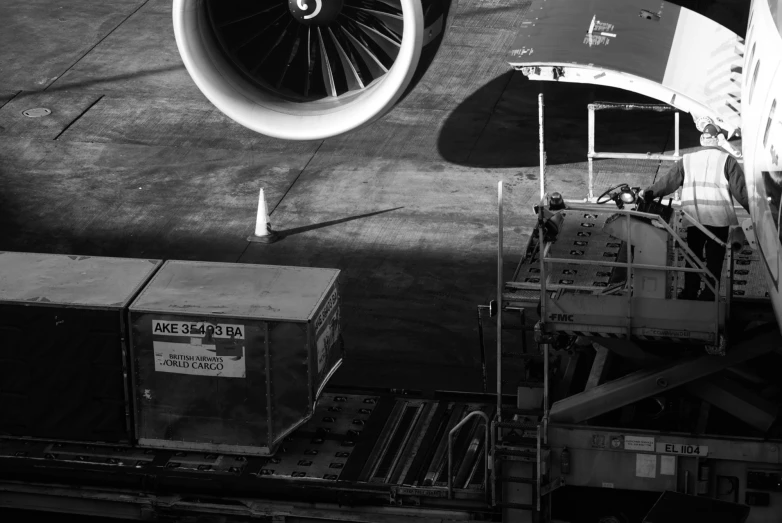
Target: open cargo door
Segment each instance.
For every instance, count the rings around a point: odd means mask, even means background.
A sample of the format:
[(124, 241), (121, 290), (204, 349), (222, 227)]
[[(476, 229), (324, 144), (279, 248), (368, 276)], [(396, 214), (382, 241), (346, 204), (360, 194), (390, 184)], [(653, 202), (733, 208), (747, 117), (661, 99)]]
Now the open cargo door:
[(696, 117), (707, 116), (732, 134), (740, 127), (740, 101), (744, 43), (740, 37), (725, 27), (693, 11), (664, 1), (634, 0), (534, 0), (527, 11), (507, 58), (510, 64), (531, 79), (602, 85), (633, 91), (671, 105)]

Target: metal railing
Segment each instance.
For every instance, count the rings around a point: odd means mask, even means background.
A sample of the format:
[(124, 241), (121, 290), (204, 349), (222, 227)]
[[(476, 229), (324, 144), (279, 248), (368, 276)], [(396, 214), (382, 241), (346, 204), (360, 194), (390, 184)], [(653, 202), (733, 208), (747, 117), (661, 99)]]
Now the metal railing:
[[(582, 260), (570, 258), (556, 258), (548, 256), (551, 244), (546, 245), (543, 228), (539, 225), (539, 244), (546, 246), (539, 251), (540, 271), (541, 318), (546, 318), (546, 293), (551, 290), (567, 289), (576, 290), (574, 285), (547, 285), (546, 265), (550, 263), (561, 263), (581, 265), (597, 265), (607, 267), (622, 267), (627, 269), (627, 281), (630, 283), (634, 268), (639, 269), (666, 271), (691, 272), (706, 275), (702, 278), (707, 288), (711, 290), (714, 296), (715, 314), (715, 343), (719, 343), (720, 325), (719, 318), (720, 278), (711, 273), (702, 261), (660, 215), (623, 209), (611, 209), (611, 213), (624, 215), (626, 219), (628, 240), (630, 236), (631, 217), (648, 219), (659, 223), (674, 240), (675, 244), (681, 249), (690, 267), (680, 267), (664, 265), (634, 264), (632, 260), (631, 242), (627, 241), (627, 262), (612, 262), (593, 260)], [(683, 213), (696, 228), (730, 252), (730, 247), (705, 228), (684, 211), (678, 211)], [(627, 292), (627, 335), (629, 339), (632, 334), (632, 292)], [(567, 210), (594, 212), (595, 208), (569, 204)], [(541, 200), (539, 207), (539, 220), (542, 225), (544, 221), (543, 209), (549, 195), (547, 193)], [(729, 255), (728, 280), (728, 290), (732, 289), (732, 256)], [(534, 288), (535, 284), (525, 284), (518, 281), (513, 287), (520, 288)], [(604, 290), (600, 286), (579, 286), (581, 290)], [(728, 310), (731, 296), (727, 295), (726, 300)]]
[[(502, 362), (503, 358), (502, 345), (502, 315), (505, 310), (518, 311), (522, 326), (522, 350), (527, 355), (524, 327), (526, 323), (525, 309), (516, 307), (504, 307), (503, 290), (508, 283), (503, 278), (503, 183), (501, 180), (498, 184), (498, 241), (496, 290), (497, 294), (497, 341), (496, 409), (494, 420), (491, 424), (491, 433), (485, 444), (484, 450), (491, 446), (492, 461), (487, 461), (487, 479), (491, 472), (491, 488), (490, 505), (496, 506), (496, 466), (493, 465), (498, 442), (502, 442)], [(542, 471), (542, 451), (541, 444), (548, 444), (547, 431), (549, 408), (549, 352), (547, 344), (543, 347), (544, 367), (543, 392), (543, 407), (542, 420), (536, 423), (536, 475), (535, 479), (536, 489), (536, 507), (539, 512), (541, 503)], [(539, 96), (541, 172), (541, 198), (545, 201), (545, 154), (543, 148), (543, 94)], [(452, 435), (473, 415), (481, 415), (488, 425), (488, 416), (479, 410), (471, 413), (449, 432), (449, 462), (448, 466), (449, 496), (452, 496), (451, 445)], [(485, 361), (483, 344), (481, 345), (482, 361)], [(481, 307), (479, 305), (479, 324)], [(484, 481), (485, 488), (489, 484)]]
[(489, 460), (488, 458), (490, 441), (489, 436), (489, 426), (490, 422), (487, 414), (480, 410), (475, 410), (466, 415), (463, 419), (450, 430), (448, 436), (448, 499), (453, 499), (453, 479), (452, 462), (453, 458), (452, 451), (452, 444), (453, 436), (457, 430), (461, 428), (468, 420), (475, 416), (479, 416), (483, 418), (484, 422), (484, 464), (486, 468), (484, 472), (484, 492), (488, 494)]
[[(588, 105), (588, 201), (594, 201), (594, 172), (593, 159), (631, 159), (665, 161), (676, 161), (680, 159), (679, 143), (680, 112), (675, 108), (668, 105), (654, 104), (644, 104), (601, 102), (595, 102)], [(616, 110), (633, 111), (640, 110), (660, 112), (673, 112), (675, 120), (675, 134), (674, 155), (645, 153), (595, 152), (595, 110)]]

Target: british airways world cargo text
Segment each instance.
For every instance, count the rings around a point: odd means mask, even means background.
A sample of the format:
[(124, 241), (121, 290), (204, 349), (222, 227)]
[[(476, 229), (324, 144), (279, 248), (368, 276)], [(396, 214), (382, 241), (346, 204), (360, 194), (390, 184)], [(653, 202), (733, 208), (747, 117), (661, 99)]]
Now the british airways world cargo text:
[(183, 368), (185, 369), (190, 368), (204, 370), (222, 371), (224, 369), (223, 358), (214, 356), (193, 356), (182, 354), (169, 354), (169, 359), (163, 360), (162, 363), (163, 366)]

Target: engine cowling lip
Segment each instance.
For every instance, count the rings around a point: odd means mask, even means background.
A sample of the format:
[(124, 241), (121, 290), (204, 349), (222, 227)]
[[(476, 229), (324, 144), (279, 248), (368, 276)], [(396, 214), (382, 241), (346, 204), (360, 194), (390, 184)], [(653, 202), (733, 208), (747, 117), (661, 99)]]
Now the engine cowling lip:
[(401, 0), (404, 17), (404, 30), (399, 53), (393, 65), (385, 75), (356, 95), (347, 97), (304, 102), (293, 102), (261, 89), (242, 75), (219, 50), (206, 15), (205, 0), (174, 0), (172, 9), (175, 37), (182, 61), (196, 85), (215, 107), (238, 123), (256, 132), (278, 138), (292, 140), (311, 140), (327, 138), (348, 132), (364, 125), (385, 114), (400, 98), (412, 79), (418, 65), (424, 40), (423, 14), (420, 0)]

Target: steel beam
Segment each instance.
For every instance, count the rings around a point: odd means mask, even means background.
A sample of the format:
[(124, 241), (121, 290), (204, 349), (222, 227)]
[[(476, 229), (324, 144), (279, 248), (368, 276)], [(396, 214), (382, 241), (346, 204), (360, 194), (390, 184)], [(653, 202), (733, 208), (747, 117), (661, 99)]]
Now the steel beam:
[(593, 340), (598, 340), (599, 345), (606, 348), (620, 357), (631, 360), (640, 365), (647, 366), (653, 364), (661, 364), (666, 361), (658, 356), (644, 350), (633, 341), (628, 341), (627, 339), (601, 338), (594, 337)]
[(579, 362), (583, 356), (583, 352), (577, 351), (570, 355), (561, 373), (561, 376), (558, 381), (554, 391), (554, 397), (559, 398), (564, 398), (568, 396)]
[(599, 385), (604, 381), (609, 369), (612, 353), (606, 348), (597, 344), (594, 344), (596, 355), (584, 390), (589, 390)]
[(778, 328), (767, 329), (733, 346), (725, 356), (706, 356), (667, 364), (656, 368), (638, 371), (583, 392), (563, 399), (554, 403), (550, 412), (550, 421), (558, 423), (578, 423), (672, 388), (679, 386), (718, 372), (726, 368), (772, 351), (779, 346), (782, 339)]
[(687, 387), (688, 392), (745, 422), (751, 426), (765, 433), (775, 421), (778, 415), (778, 407), (732, 380), (720, 377), (713, 377), (708, 379), (690, 383)]

